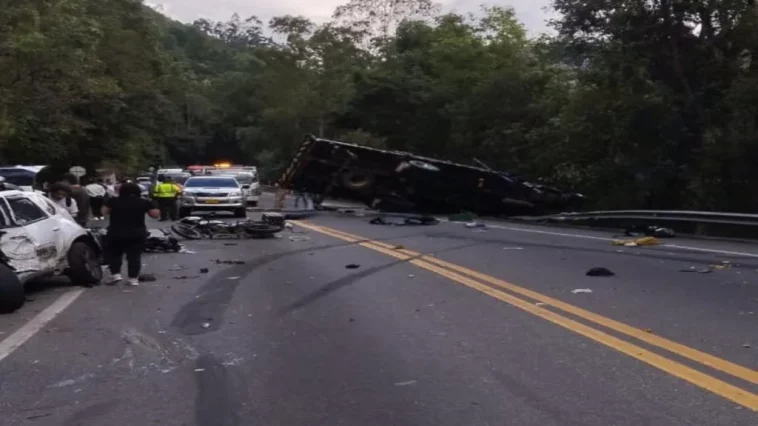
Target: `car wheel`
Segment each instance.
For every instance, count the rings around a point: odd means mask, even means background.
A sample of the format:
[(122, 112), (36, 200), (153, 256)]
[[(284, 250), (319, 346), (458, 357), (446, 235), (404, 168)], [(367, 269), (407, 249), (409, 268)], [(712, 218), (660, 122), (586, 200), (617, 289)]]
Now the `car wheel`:
[(99, 257), (93, 248), (83, 242), (76, 242), (71, 247), (68, 253), (69, 270), (68, 273), (70, 279), (76, 284), (80, 284), (86, 286), (91, 286), (100, 282), (103, 275), (102, 269)]
[(247, 216), (247, 212), (245, 208), (239, 208), (234, 211), (234, 217), (237, 218), (244, 218)]
[(179, 211), (179, 218), (183, 218), (187, 217), (191, 215), (191, 209), (185, 208), (180, 208)]
[(22, 307), (26, 300), (26, 295), (24, 290), (24, 286), (13, 270), (6, 266), (7, 265), (0, 264), (0, 314), (6, 314), (14, 312)]

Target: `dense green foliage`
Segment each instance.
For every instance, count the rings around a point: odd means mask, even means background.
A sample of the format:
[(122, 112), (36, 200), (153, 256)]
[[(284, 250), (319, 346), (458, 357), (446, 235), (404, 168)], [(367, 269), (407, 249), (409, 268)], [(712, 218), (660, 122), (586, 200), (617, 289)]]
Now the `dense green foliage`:
[(487, 164), (585, 192), (598, 207), (683, 208), (755, 211), (758, 205), (753, 189), (758, 186), (757, 118), (758, 114), (758, 42), (755, 0), (706, 1), (702, 0), (582, 0), (554, 0), (559, 16), (554, 37), (530, 38), (509, 9), (487, 7), (475, 17), (441, 13), (429, 0), (353, 0), (336, 11), (334, 22), (318, 25), (302, 17), (283, 16), (266, 23), (236, 16), (227, 22), (198, 21), (189, 26), (168, 19), (133, 0), (0, 0), (0, 161), (7, 163), (77, 163), (89, 167), (112, 164), (128, 171), (151, 164), (200, 163), (222, 160), (258, 164), (265, 178), (274, 178), (306, 132), (378, 147), (406, 150), (468, 163), (476, 157)]

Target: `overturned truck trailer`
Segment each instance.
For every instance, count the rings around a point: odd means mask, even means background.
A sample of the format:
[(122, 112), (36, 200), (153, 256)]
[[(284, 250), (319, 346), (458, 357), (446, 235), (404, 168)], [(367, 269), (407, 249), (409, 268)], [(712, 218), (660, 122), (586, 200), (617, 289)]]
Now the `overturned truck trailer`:
[(564, 192), (554, 188), (528, 182), (504, 172), (424, 157), (405, 152), (384, 150), (324, 139), (308, 135), (300, 146), (278, 182), (280, 188), (289, 189), (332, 197), (360, 201), (373, 208), (397, 212), (452, 213), (467, 211), (483, 214), (504, 216), (542, 214), (576, 209), (584, 197), (580, 194)]

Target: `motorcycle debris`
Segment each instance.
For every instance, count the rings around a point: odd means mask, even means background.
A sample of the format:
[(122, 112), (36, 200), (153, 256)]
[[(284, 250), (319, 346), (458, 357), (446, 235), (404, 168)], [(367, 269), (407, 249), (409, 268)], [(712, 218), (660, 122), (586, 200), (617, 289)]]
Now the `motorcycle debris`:
[(157, 281), (156, 275), (147, 273), (145, 274), (141, 274), (138, 278), (139, 281), (142, 282), (152, 282)]
[(598, 277), (605, 276), (613, 276), (616, 274), (606, 268), (600, 267), (596, 267), (587, 271), (586, 274), (588, 276)]
[(349, 264), (344, 267), (347, 269), (356, 269), (360, 268), (360, 265), (358, 264)]

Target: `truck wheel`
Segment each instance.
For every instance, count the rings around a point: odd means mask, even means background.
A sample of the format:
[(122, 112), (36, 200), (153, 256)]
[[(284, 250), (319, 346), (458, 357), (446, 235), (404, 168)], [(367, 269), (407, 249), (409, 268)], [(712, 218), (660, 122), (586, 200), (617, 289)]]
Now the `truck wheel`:
[(234, 217), (237, 218), (244, 218), (247, 216), (247, 212), (245, 208), (239, 208), (234, 210)]
[(375, 180), (373, 175), (367, 172), (353, 171), (354, 172), (349, 171), (342, 174), (342, 184), (345, 188), (356, 191), (366, 190), (373, 184)]
[(5, 265), (0, 264), (0, 314), (5, 314), (12, 313), (21, 308), (24, 304), (26, 300), (26, 297), (23, 284), (12, 270)]
[(68, 253), (69, 270), (68, 273), (69, 278), (76, 284), (80, 284), (88, 287), (96, 284), (101, 281), (103, 274), (100, 262), (99, 257), (89, 245), (83, 242), (76, 242), (71, 247)]

